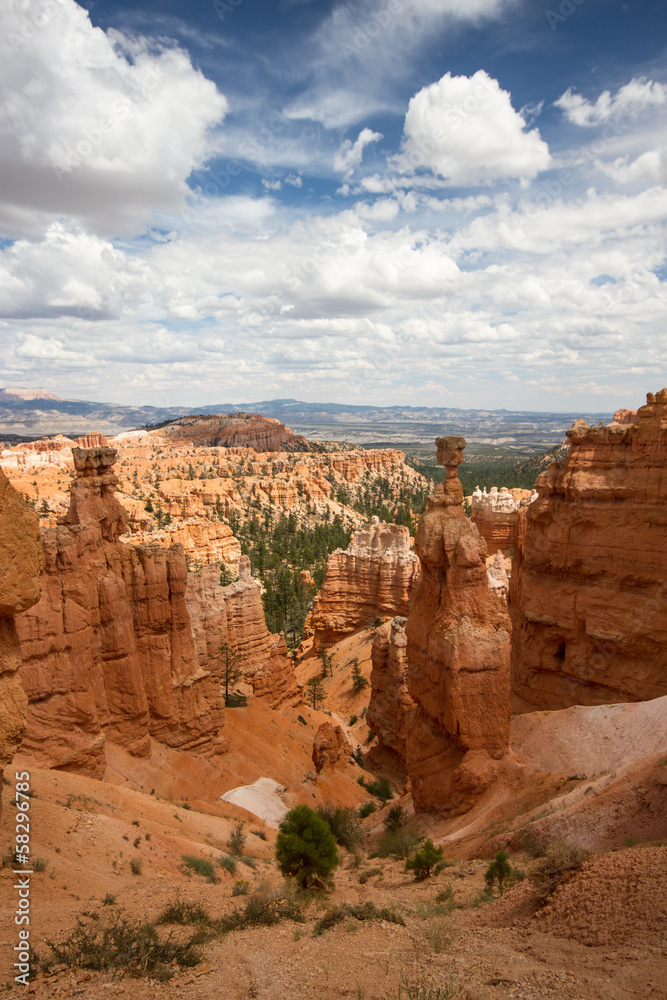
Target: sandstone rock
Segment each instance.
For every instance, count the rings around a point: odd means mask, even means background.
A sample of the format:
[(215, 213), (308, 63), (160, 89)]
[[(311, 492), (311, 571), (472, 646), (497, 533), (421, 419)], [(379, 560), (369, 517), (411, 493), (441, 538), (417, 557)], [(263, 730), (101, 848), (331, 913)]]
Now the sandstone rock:
[(417, 557), (410, 549), (410, 536), (407, 527), (382, 523), (375, 516), (369, 526), (354, 533), (347, 550), (337, 550), (329, 556), (322, 588), (309, 616), (308, 625), (313, 632), (315, 649), (330, 645), (359, 629), (373, 624), (377, 618), (407, 614), (412, 587), (418, 573), (419, 563)]
[(416, 808), (428, 810), (437, 809), (452, 815), (467, 810), (498, 773), (498, 763), (507, 757), (509, 744), (509, 618), (503, 605), (489, 590), (486, 571), (486, 546), (475, 525), (465, 517), (462, 507), (463, 494), (458, 472), (465, 442), (463, 438), (446, 438), (437, 440), (439, 459), (447, 462), (445, 483), (436, 491), (418, 525), (415, 547), (422, 563), (422, 574), (415, 588), (407, 624), (408, 691), (418, 706), (410, 721), (406, 744), (406, 763)]
[(330, 722), (325, 722), (320, 725), (313, 743), (312, 759), (318, 774), (324, 769), (333, 768), (337, 765), (342, 765), (353, 761), (353, 755), (352, 750), (346, 739), (341, 727)]
[(537, 497), (537, 491), (500, 488), (492, 487), (489, 493), (477, 487), (471, 496), (471, 517), (485, 541), (490, 551), (499, 550), (507, 551), (516, 544), (519, 513), (521, 507), (534, 501)]
[(190, 568), (195, 571), (198, 567), (223, 562), (233, 573), (238, 574), (239, 562), (241, 554), (240, 544), (233, 534), (231, 528), (222, 522), (199, 518), (188, 519), (156, 531), (135, 531), (124, 540), (131, 544), (157, 544), (167, 547), (178, 544), (182, 545)]
[(502, 551), (498, 550), (490, 565), (487, 568), (487, 579), (489, 588), (497, 597), (502, 598), (506, 597), (509, 589), (509, 580), (505, 565), (505, 560)]
[(115, 496), (114, 449), (102, 447), (72, 450), (77, 476), (71, 486), (71, 505), (62, 525), (42, 532), (46, 566), (42, 584), (42, 598), (19, 624), (22, 659), (21, 676), (29, 701), (27, 725), (22, 749), (44, 766), (71, 769), (97, 777), (103, 777), (105, 737), (137, 755), (149, 755), (151, 735), (174, 747), (216, 749), (225, 714), (217, 677), (198, 663), (185, 598), (187, 570), (181, 547), (125, 546), (118, 540), (126, 525), (125, 513)]
[(377, 736), (381, 744), (396, 752), (404, 760), (406, 755), (405, 747), (410, 715), (416, 706), (408, 691), (407, 635), (405, 631), (406, 617), (397, 617), (377, 629), (373, 638), (372, 653), (371, 695), (366, 718), (369, 727)]
[(38, 601), (40, 596), (40, 573), (43, 566), (43, 557), (39, 534), (38, 517), (25, 503), (0, 470), (0, 782), (5, 767), (12, 758), (21, 741), (25, 727), (27, 699), (18, 675), (21, 660), (20, 647), (13, 616), (25, 611)]
[(613, 422), (625, 425), (633, 424), (637, 418), (637, 410), (622, 408), (614, 412)]
[(524, 513), (510, 587), (510, 609), (513, 622), (512, 687), (519, 700), (516, 707), (548, 709), (650, 699), (667, 694), (667, 506), (665, 499), (667, 476), (667, 390), (660, 391), (638, 410), (636, 423), (589, 427), (579, 419), (568, 432), (570, 450), (562, 465), (554, 463), (537, 479), (538, 498)]
[(307, 452), (311, 450), (311, 445), (306, 439), (293, 433), (276, 419), (253, 414), (237, 413), (226, 415), (196, 416), (183, 417), (161, 428), (159, 434), (172, 441), (182, 441), (201, 446), (238, 447), (252, 448), (255, 452)]
[(302, 701), (302, 690), (297, 681), (293, 659), (289, 654), (283, 633), (272, 636), (273, 646), (270, 657), (264, 666), (258, 669), (252, 679), (254, 697), (264, 698), (272, 708), (276, 708), (285, 703), (296, 705)]

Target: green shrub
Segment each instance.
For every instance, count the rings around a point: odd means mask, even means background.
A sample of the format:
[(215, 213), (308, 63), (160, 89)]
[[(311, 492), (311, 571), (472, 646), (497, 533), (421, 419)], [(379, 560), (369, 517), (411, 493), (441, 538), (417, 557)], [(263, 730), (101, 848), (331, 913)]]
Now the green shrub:
[(49, 863), (48, 859), (40, 858), (35, 858), (32, 862), (32, 867), (35, 872), (41, 872), (45, 871)]
[(394, 830), (388, 830), (382, 835), (375, 853), (380, 857), (386, 857), (390, 856), (399, 859), (406, 859), (414, 850), (419, 842), (419, 837), (404, 827)]
[(338, 844), (351, 852), (363, 842), (363, 836), (357, 811), (352, 807), (336, 806), (332, 803), (326, 803), (317, 807), (317, 813), (329, 826)]
[(263, 841), (267, 841), (267, 836), (265, 831), (261, 829), (252, 829), (251, 833), (256, 836)]
[(368, 869), (361, 873), (358, 880), (360, 884), (364, 884), (372, 877), (379, 875), (383, 875), (383, 869), (377, 867)]
[(423, 842), (421, 848), (415, 852), (414, 856), (406, 859), (405, 866), (406, 870), (413, 871), (417, 880), (423, 880), (430, 876), (433, 870), (441, 870), (444, 865), (444, 849), (441, 847), (436, 848), (431, 839), (427, 837)]
[(244, 824), (242, 820), (236, 823), (226, 843), (227, 848), (230, 854), (239, 857), (243, 855), (246, 844), (246, 836), (243, 830)]
[(325, 883), (339, 862), (335, 839), (328, 825), (316, 812), (306, 805), (299, 805), (288, 812), (285, 818), (280, 825), (276, 841), (276, 858), (281, 871), (286, 875), (295, 877), (302, 888)]
[(371, 800), (369, 800), (361, 805), (358, 810), (359, 819), (363, 819), (377, 810), (376, 804)]
[(140, 875), (142, 871), (143, 867), (143, 862), (138, 858), (132, 858), (130, 861), (130, 867), (132, 874), (136, 875)]
[(358, 779), (358, 783), (364, 787), (370, 794), (382, 800), (383, 805), (394, 797), (387, 777), (380, 777), (370, 781), (367, 781), (362, 778)]
[(80, 916), (73, 931), (63, 940), (56, 942), (50, 940), (46, 942), (50, 951), (49, 960), (40, 964), (45, 972), (54, 964), (61, 964), (71, 968), (82, 968), (96, 971), (123, 970), (130, 976), (149, 976), (164, 981), (173, 975), (172, 963), (184, 967), (192, 967), (201, 961), (201, 955), (195, 946), (199, 940), (199, 932), (188, 939), (179, 939), (170, 934), (166, 939), (161, 940), (154, 924), (130, 918), (120, 911), (109, 911), (106, 919), (85, 921)]
[(235, 874), (237, 866), (236, 860), (228, 855), (223, 855), (217, 858), (216, 863), (231, 874)]
[(391, 807), (388, 814), (383, 818), (383, 824), (386, 831), (391, 832), (395, 832), (403, 828), (407, 820), (407, 816), (401, 805), (396, 805)]
[(358, 721), (358, 717), (356, 714), (352, 714), (349, 721), (349, 726), (352, 727)]
[(303, 914), (299, 905), (287, 895), (276, 892), (261, 889), (249, 897), (244, 910), (235, 910), (230, 914), (219, 919), (216, 923), (216, 929), (223, 933), (252, 926), (268, 926), (276, 924), (285, 919), (289, 919), (299, 922), (303, 922)]
[(302, 715), (299, 714), (297, 717), (297, 721), (306, 727), (307, 723), (305, 719), (304, 719)]
[(364, 759), (363, 750), (361, 746), (357, 746), (353, 753), (353, 757), (355, 761), (360, 767), (364, 767)]
[(115, 894), (107, 893), (102, 901), (102, 905), (108, 906), (110, 905), (114, 905), (117, 898)]
[(489, 864), (484, 877), (487, 886), (493, 891), (495, 883), (497, 883), (500, 893), (503, 893), (505, 879), (511, 875), (512, 869), (509, 863), (508, 855), (503, 851), (498, 851), (495, 856), (494, 860)]
[(211, 923), (210, 916), (204, 907), (199, 903), (191, 903), (178, 899), (173, 903), (168, 905), (156, 920), (157, 925), (171, 924), (184, 925), (194, 925), (198, 924), (207, 925)]
[(210, 859), (189, 855), (183, 855), (182, 859), (186, 872), (193, 871), (199, 875), (206, 878), (207, 883), (217, 883), (219, 880), (215, 873), (214, 866)]
[(319, 935), (335, 925), (351, 918), (358, 921), (381, 920), (401, 925), (405, 923), (403, 917), (394, 910), (387, 907), (379, 908), (373, 903), (369, 901), (359, 905), (345, 903), (328, 908), (320, 919), (316, 922), (313, 934)]
[(580, 869), (589, 856), (588, 852), (577, 846), (569, 844), (562, 839), (551, 844), (547, 849), (545, 856), (537, 861), (528, 876), (533, 886), (537, 899), (544, 900), (550, 895), (561, 881), (564, 875), (568, 872)]
[(248, 880), (240, 879), (236, 880), (232, 889), (232, 896), (247, 895), (249, 894), (251, 888), (251, 884)]

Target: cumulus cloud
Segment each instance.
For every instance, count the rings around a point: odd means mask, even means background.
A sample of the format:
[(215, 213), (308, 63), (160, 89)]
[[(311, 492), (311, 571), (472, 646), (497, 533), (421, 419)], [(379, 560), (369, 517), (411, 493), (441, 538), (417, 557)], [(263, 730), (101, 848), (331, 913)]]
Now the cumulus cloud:
[(627, 156), (618, 158), (612, 162), (597, 161), (596, 165), (601, 172), (619, 184), (656, 184), (667, 181), (667, 160), (664, 153), (657, 150), (649, 150), (630, 161)]
[(630, 82), (622, 87), (612, 96), (611, 91), (604, 91), (594, 103), (576, 93), (570, 88), (554, 102), (564, 113), (568, 121), (581, 127), (592, 127), (613, 119), (635, 116), (648, 109), (667, 105), (667, 86), (658, 82), (641, 78), (633, 78)]
[(56, 0), (35, 19), (26, 6), (15, 4), (7, 11), (0, 49), (0, 86), (2, 94), (0, 165), (3, 175), (0, 225), (9, 236), (36, 236), (52, 221), (66, 216), (79, 220), (94, 232), (129, 235), (142, 230), (157, 207), (178, 206), (187, 192), (186, 179), (194, 168), (202, 164), (213, 150), (210, 129), (224, 118), (228, 106), (225, 97), (193, 66), (186, 52), (92, 26), (87, 12), (71, 0)]
[(425, 168), (434, 172), (445, 182), (453, 185), (470, 186), (488, 183), (501, 179), (530, 180), (550, 165), (549, 149), (537, 129), (526, 132), (524, 118), (513, 109), (509, 93), (501, 89), (498, 82), (481, 69), (471, 77), (445, 75), (438, 82), (424, 88), (411, 99), (405, 119), (402, 152), (396, 161), (403, 173)]

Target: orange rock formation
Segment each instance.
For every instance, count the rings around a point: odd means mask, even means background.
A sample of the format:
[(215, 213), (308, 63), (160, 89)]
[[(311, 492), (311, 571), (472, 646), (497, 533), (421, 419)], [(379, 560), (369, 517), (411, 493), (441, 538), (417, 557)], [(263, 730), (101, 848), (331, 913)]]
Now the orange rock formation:
[(40, 599), (40, 574), (43, 567), (43, 557), (40, 541), (37, 515), (27, 507), (23, 499), (0, 470), (0, 782), (5, 767), (12, 758), (21, 741), (25, 725), (27, 701), (18, 673), (21, 661), (19, 640), (17, 634), (14, 616), (27, 610)]
[(519, 513), (521, 507), (532, 502), (537, 496), (536, 491), (515, 489), (511, 491), (504, 487), (499, 490), (495, 486), (488, 492), (477, 487), (471, 497), (471, 517), (487, 544), (489, 551), (508, 550), (516, 544)]
[(458, 466), (463, 459), (464, 437), (437, 438), (438, 461), (446, 466), (446, 481), (438, 486), (418, 524), (415, 546), (423, 568), (414, 592), (407, 624), (408, 689), (417, 706), (407, 732), (406, 761), (415, 807), (426, 810), (438, 809), (452, 815), (466, 810), (498, 773), (498, 762), (509, 753), (509, 672), (510, 622), (503, 603), (487, 587), (486, 546), (475, 525), (464, 515)]
[(667, 503), (667, 388), (654, 395), (649, 393), (633, 424), (590, 427), (581, 419), (567, 432), (571, 448), (562, 465), (553, 462), (537, 481), (539, 499), (526, 510), (522, 541), (517, 550), (510, 589), (510, 609), (513, 622), (512, 689), (529, 706), (545, 709), (651, 699), (667, 693)]
[(382, 523), (374, 516), (370, 525), (354, 533), (347, 550), (337, 550), (329, 556), (322, 588), (307, 621), (307, 628), (312, 630), (315, 649), (333, 644), (356, 630), (372, 624), (376, 618), (407, 614), (412, 587), (418, 573), (419, 561), (410, 548), (410, 535), (407, 527)]
[(346, 739), (341, 727), (330, 722), (324, 722), (320, 726), (313, 742), (312, 758), (318, 775), (322, 770), (333, 768), (337, 765), (344, 765), (353, 761), (352, 750)]
[(251, 448), (257, 452), (280, 452), (311, 451), (311, 445), (304, 437), (296, 435), (278, 420), (254, 414), (238, 413), (229, 415), (187, 416), (172, 422), (160, 429), (159, 434), (174, 442), (186, 442), (201, 446), (210, 446)]
[(376, 630), (373, 640), (372, 651), (371, 695), (366, 717), (367, 724), (382, 744), (395, 752), (404, 760), (406, 755), (406, 738), (409, 725), (409, 717), (416, 706), (408, 691), (407, 635), (405, 631), (406, 617), (397, 617)]
[(150, 754), (151, 737), (173, 747), (212, 754), (224, 751), (224, 700), (221, 688), (220, 641), (227, 641), (240, 655), (248, 675), (264, 667), (275, 653), (274, 643), (265, 626), (258, 583), (250, 579), (247, 567), (241, 560), (241, 579), (228, 587), (219, 587), (219, 566), (215, 563), (188, 577), (183, 549), (179, 544), (169, 548), (121, 544), (120, 537), (126, 527), (126, 514), (115, 496), (114, 452), (113, 448), (73, 449), (77, 478), (72, 484), (70, 509), (62, 525), (42, 531), (46, 564), (41, 599), (19, 624), (22, 658), (21, 677), (29, 699), (28, 720), (22, 749), (44, 766), (66, 768), (101, 778), (105, 767), (105, 738), (138, 756)]

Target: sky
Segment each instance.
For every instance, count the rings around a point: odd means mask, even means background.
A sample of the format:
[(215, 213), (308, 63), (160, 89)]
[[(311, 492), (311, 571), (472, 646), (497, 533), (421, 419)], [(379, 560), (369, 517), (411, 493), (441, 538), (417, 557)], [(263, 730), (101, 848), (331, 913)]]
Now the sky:
[(0, 386), (41, 386), (61, 396), (125, 404), (200, 405), (278, 398), (384, 405), (453, 406), (553, 411), (602, 410), (641, 405), (646, 393), (667, 385), (667, 8), (662, 0), (208, 0), (148, 0), (142, 3), (60, 0), (0, 0), (3, 25), (0, 52)]

